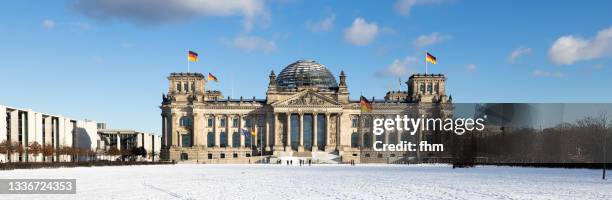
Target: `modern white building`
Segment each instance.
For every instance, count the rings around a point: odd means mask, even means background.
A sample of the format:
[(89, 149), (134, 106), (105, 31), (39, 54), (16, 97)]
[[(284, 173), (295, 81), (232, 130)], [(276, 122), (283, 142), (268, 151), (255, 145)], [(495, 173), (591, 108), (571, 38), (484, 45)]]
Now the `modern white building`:
[(100, 138), (98, 145), (99, 149), (107, 151), (111, 148), (114, 147), (122, 151), (129, 151), (133, 149), (142, 147), (146, 151), (146, 155), (138, 158), (150, 161), (158, 160), (161, 147), (161, 136), (149, 133), (145, 133), (143, 132), (130, 129), (107, 129), (105, 124), (101, 123), (98, 123), (98, 129), (97, 131)]
[[(70, 161), (72, 156), (62, 155), (58, 152), (64, 147), (71, 147), (86, 148), (92, 150), (96, 150), (99, 138), (97, 133), (96, 122), (89, 120), (77, 120), (58, 115), (49, 114), (33, 111), (30, 109), (23, 109), (0, 105), (0, 142), (14, 146), (21, 145), (24, 153), (12, 152), (0, 152), (0, 162), (17, 162)], [(39, 154), (33, 154), (30, 150), (30, 146), (35, 142), (43, 146), (51, 146), (54, 150), (53, 156), (43, 156), (42, 150)]]

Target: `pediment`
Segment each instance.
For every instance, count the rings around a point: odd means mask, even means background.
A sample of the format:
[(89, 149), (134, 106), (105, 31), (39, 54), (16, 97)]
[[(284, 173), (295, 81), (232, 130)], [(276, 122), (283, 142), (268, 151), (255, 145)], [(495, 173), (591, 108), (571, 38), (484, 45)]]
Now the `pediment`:
[(297, 106), (295, 107), (304, 106), (339, 106), (340, 103), (333, 99), (310, 90), (305, 90), (294, 95), (286, 99), (273, 103), (272, 106)]

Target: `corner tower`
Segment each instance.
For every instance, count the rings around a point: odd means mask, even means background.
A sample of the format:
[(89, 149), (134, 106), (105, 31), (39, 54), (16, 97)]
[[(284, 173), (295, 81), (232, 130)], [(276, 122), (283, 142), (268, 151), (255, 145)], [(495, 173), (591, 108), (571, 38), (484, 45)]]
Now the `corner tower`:
[(412, 102), (435, 103), (446, 103), (453, 100), (446, 95), (445, 86), (446, 77), (442, 74), (413, 74), (406, 83), (408, 86), (408, 97)]

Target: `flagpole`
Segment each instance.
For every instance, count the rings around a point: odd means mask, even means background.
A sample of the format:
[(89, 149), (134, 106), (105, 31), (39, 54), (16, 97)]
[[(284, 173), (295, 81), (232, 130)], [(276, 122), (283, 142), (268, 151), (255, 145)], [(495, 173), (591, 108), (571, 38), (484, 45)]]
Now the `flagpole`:
[(188, 60), (187, 58), (188, 68), (188, 72), (187, 70), (188, 74), (190, 71), (190, 67), (189, 54), (189, 49), (188, 52), (188, 58), (187, 56)]
[(428, 53), (426, 50), (426, 60), (425, 58), (426, 68), (425, 75), (427, 75), (428, 71), (428, 66), (427, 57), (427, 53)]

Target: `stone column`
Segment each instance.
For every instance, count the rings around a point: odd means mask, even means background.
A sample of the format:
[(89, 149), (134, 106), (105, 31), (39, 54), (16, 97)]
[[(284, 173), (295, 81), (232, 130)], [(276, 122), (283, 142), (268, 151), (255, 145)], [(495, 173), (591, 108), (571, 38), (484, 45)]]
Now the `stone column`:
[(193, 113), (192, 130), (191, 129), (192, 139), (192, 147), (196, 147), (200, 145), (198, 133), (198, 128), (199, 122), (198, 122), (200, 118), (198, 113)]
[(286, 131), (285, 151), (291, 151), (291, 113), (288, 112), (286, 115), (287, 115), (287, 123), (286, 121), (287, 129), (286, 127), (287, 133)]
[(120, 150), (121, 150), (121, 143), (120, 134), (118, 131), (117, 134), (116, 141), (117, 145), (117, 149)]
[(241, 114), (237, 117), (239, 117), (239, 126), (240, 142), (240, 147), (243, 148), (245, 147), (245, 137), (242, 131), (243, 131), (244, 125), (244, 115)]
[(279, 131), (279, 117), (278, 113), (274, 113), (274, 136), (275, 134), (274, 141), (274, 145), (275, 149), (282, 146), (282, 143), (281, 138), (283, 137), (280, 137), (281, 131)]
[[(166, 126), (166, 118), (164, 114), (161, 115), (162, 121), (162, 136), (163, 146), (167, 146), (168, 145), (167, 141), (167, 137), (166, 133), (167, 135)], [(46, 141), (43, 141), (43, 145), (44, 143)]]
[(318, 113), (314, 112), (316, 113), (312, 113), (312, 119), (313, 129), (312, 127), (313, 141), (312, 150), (313, 152), (318, 151), (318, 138), (317, 134), (318, 134), (317, 128), (318, 130), (317, 121), (317, 117)]
[(202, 133), (201, 132), (202, 140), (201, 138), (202, 142), (201, 144), (204, 148), (208, 148), (208, 129), (206, 127), (207, 122), (207, 118), (211, 116), (209, 116), (204, 114), (202, 114), (202, 123), (200, 127), (201, 127)]
[(326, 125), (326, 148), (331, 146), (331, 137), (330, 130), (331, 132), (330, 119), (330, 115), (332, 114), (328, 113), (325, 113)]
[(303, 145), (304, 140), (303, 127), (304, 121), (303, 119), (304, 113), (299, 113), (299, 120), (300, 124), (299, 131), (299, 141), (298, 152), (300, 152), (304, 151), (304, 143)]
[(336, 134), (336, 150), (341, 150), (341, 143), (340, 139), (341, 135), (341, 117), (342, 113), (337, 113), (337, 118), (336, 125), (337, 129)]
[(270, 151), (270, 118), (268, 113), (266, 113), (265, 116), (266, 129), (265, 132), (265, 151)]
[[(234, 122), (233, 121), (232, 116), (231, 118), (230, 115), (226, 115), (226, 129), (227, 139), (228, 147), (233, 148), (233, 133), (230, 133), (230, 123)], [(231, 119), (232, 121), (230, 121)]]
[(214, 125), (215, 144), (214, 147), (220, 147), (220, 131), (216, 128), (218, 127), (217, 120), (218, 115), (217, 117), (217, 115), (213, 115), (214, 117), (213, 123)]
[(169, 130), (169, 134), (173, 135), (172, 136), (172, 146), (178, 146), (178, 135), (176, 135), (173, 127), (178, 127), (178, 124), (176, 123), (177, 115), (176, 113), (172, 113), (169, 121), (171, 125), (169, 126), (171, 126)]

